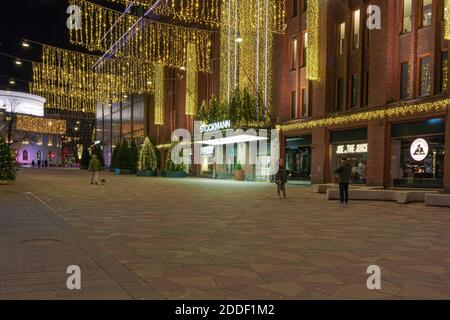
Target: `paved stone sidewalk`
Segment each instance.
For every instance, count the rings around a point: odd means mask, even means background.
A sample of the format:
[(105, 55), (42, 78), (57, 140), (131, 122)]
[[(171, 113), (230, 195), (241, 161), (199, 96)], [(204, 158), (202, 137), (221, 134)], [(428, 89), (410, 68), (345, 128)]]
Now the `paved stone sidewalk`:
[[(306, 187), (289, 186), (287, 200), (277, 199), (273, 185), (262, 183), (246, 183), (198, 179), (141, 178), (129, 176), (117, 177), (105, 172), (106, 186), (89, 186), (87, 173), (79, 170), (21, 170), (17, 184), (0, 189), (1, 198), (9, 190), (20, 193), (31, 192), (53, 209), (52, 216), (60, 216), (67, 228), (74, 229), (83, 243), (97, 247), (89, 256), (95, 262), (100, 255), (130, 274), (147, 285), (147, 298), (160, 297), (166, 299), (366, 299), (374, 298), (401, 299), (429, 298), (450, 299), (450, 209), (425, 207), (421, 204), (399, 205), (392, 203), (368, 202), (354, 202), (347, 208), (338, 207), (336, 203), (327, 201), (323, 195), (313, 194)], [(136, 285), (126, 290), (121, 277), (108, 273), (104, 285), (100, 285), (97, 294), (104, 298), (138, 297)], [(27, 250), (31, 260), (41, 252), (47, 256), (50, 265), (68, 264), (67, 253), (72, 251), (81, 262), (70, 260), (70, 264), (83, 264), (87, 258), (76, 248), (57, 251), (54, 245)], [(366, 286), (366, 268), (374, 263), (382, 268), (382, 291), (369, 291)], [(33, 237), (33, 224), (22, 233), (9, 235), (11, 242)], [(1, 266), (14, 268), (24, 264), (18, 257)], [(2, 213), (0, 228), (11, 222), (11, 213), (5, 217)], [(35, 209), (27, 214), (30, 222), (41, 213)], [(3, 256), (14, 256), (15, 250), (7, 250)]]
[[(0, 299), (123, 299), (158, 298), (156, 291), (111, 257), (106, 254), (93, 242), (82, 238), (68, 225), (31, 193), (20, 193), (11, 190), (7, 187), (0, 187)], [(77, 265), (81, 268), (82, 290), (68, 290), (66, 283), (67, 279), (70, 275), (65, 272), (70, 265)]]

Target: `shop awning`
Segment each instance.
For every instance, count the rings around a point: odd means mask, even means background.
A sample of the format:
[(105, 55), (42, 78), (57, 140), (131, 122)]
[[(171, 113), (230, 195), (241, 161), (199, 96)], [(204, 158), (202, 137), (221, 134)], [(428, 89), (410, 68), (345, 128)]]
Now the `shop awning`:
[(268, 138), (267, 137), (263, 137), (250, 135), (242, 134), (244, 135), (238, 135), (227, 137), (209, 140), (202, 141), (198, 141), (194, 142), (197, 144), (201, 144), (215, 146), (233, 144), (238, 143), (253, 142), (257, 141), (268, 140)]

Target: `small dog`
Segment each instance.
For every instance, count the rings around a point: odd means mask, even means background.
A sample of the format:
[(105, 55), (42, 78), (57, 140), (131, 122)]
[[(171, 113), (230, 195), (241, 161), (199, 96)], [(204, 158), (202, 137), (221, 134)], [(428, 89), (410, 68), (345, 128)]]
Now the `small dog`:
[(101, 179), (101, 184), (104, 185), (106, 184), (106, 179)]

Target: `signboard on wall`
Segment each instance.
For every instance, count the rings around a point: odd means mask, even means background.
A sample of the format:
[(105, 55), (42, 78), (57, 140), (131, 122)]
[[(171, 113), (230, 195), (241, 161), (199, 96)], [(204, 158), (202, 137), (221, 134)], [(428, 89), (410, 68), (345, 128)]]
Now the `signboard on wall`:
[(338, 145), (336, 150), (336, 154), (351, 154), (364, 153), (368, 153), (368, 144), (366, 143), (363, 143), (359, 144), (354, 144)]
[(411, 145), (410, 152), (411, 156), (414, 160), (419, 162), (423, 161), (427, 158), (429, 151), (429, 146), (427, 141), (423, 139), (416, 139)]

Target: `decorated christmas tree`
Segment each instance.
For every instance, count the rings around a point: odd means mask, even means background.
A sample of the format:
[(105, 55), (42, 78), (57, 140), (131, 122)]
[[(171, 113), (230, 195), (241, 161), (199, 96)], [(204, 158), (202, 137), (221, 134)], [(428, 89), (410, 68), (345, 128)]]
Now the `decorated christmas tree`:
[(9, 147), (2, 136), (0, 136), (0, 184), (8, 184), (16, 180), (16, 174), (15, 161), (13, 156)]
[(131, 155), (130, 148), (126, 139), (124, 139), (121, 145), (121, 146), (118, 157), (118, 168), (125, 170), (129, 169), (130, 170), (134, 168), (133, 164), (133, 160), (131, 159)]
[(157, 167), (157, 159), (154, 147), (149, 138), (147, 136), (144, 141), (144, 143), (141, 149), (139, 159), (139, 170), (144, 171), (151, 170), (155, 171)]
[(118, 142), (113, 150), (113, 152), (111, 160), (111, 167), (114, 168), (114, 169), (119, 167), (119, 157), (121, 146), (120, 142)]

